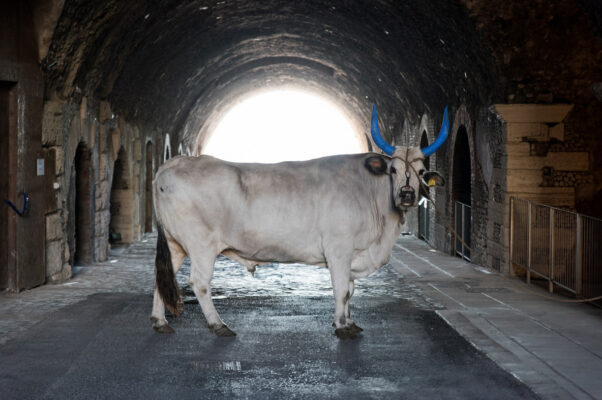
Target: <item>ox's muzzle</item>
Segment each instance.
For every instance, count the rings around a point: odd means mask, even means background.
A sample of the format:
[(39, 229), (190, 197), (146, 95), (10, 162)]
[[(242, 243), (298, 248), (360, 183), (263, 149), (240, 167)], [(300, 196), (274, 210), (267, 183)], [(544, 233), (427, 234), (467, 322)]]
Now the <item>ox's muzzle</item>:
[(414, 205), (416, 200), (416, 196), (415, 191), (412, 187), (408, 186), (404, 186), (401, 190), (399, 196), (401, 205), (405, 207), (410, 207)]

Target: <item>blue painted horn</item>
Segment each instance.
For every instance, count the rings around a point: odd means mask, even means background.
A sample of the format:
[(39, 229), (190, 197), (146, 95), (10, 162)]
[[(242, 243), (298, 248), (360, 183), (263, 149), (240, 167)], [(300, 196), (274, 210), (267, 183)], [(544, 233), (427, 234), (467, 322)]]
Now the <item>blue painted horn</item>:
[[(374, 103), (373, 107), (371, 123), (371, 132), (372, 138), (376, 145), (387, 154), (390, 156), (394, 153), (395, 147), (386, 142), (380, 133), (377, 114), (376, 106)], [(442, 126), (435, 142), (421, 150), (425, 156), (429, 156), (439, 149), (446, 140), (448, 136), (449, 132), (448, 107), (445, 107)]]
[(444, 112), (442, 126), (438, 135), (435, 141), (430, 145), (422, 149), (421, 150), (426, 157), (430, 156), (432, 154), (440, 148), (446, 140), (448, 136), (449, 132), (448, 107), (446, 105)]
[(376, 105), (374, 104), (373, 106), (371, 124), (371, 134), (372, 138), (376, 145), (388, 155), (392, 156), (395, 150), (395, 147), (386, 142), (382, 136), (379, 129), (377, 113)]

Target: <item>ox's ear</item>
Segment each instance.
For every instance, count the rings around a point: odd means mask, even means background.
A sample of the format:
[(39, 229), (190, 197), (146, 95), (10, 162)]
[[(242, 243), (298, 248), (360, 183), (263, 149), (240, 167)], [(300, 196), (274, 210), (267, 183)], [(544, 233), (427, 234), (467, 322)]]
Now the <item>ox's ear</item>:
[(422, 178), (425, 184), (430, 187), (435, 186), (444, 186), (445, 184), (445, 180), (438, 172), (434, 171), (428, 171), (430, 172), (425, 172), (422, 176)]
[(365, 161), (365, 167), (372, 173), (376, 175), (381, 175), (387, 173), (388, 168), (388, 164), (384, 157), (380, 156), (370, 156)]

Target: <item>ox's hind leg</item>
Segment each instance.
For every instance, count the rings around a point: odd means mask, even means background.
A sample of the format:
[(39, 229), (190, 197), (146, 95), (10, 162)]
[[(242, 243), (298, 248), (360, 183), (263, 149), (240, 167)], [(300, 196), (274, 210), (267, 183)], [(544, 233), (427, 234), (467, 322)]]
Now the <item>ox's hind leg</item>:
[[(169, 326), (165, 316), (165, 304), (159, 293), (157, 286), (155, 286), (152, 313), (150, 318), (153, 323), (153, 329), (160, 333), (174, 333), (174, 330)], [(184, 262), (186, 254), (180, 245), (171, 240), (167, 240), (167, 243), (171, 259), (174, 275), (176, 275)]]
[(345, 304), (345, 310), (346, 324), (353, 333), (358, 333), (362, 331), (363, 331), (363, 329), (354, 323), (350, 317), (350, 309), (349, 311), (350, 300), (354, 293), (354, 281), (350, 279), (349, 283), (348, 290), (349, 295)]
[(197, 298), (207, 322), (208, 327), (218, 336), (234, 336), (236, 335), (221, 319), (213, 303), (211, 296), (211, 288), (210, 283), (213, 275), (214, 265), (217, 253), (213, 252), (208, 252), (196, 251), (191, 258), (191, 273), (189, 283)]

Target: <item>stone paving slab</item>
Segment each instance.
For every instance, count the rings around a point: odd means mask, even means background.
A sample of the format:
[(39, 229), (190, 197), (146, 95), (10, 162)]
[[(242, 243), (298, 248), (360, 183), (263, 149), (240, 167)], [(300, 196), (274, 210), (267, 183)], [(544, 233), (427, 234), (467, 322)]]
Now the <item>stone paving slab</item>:
[(400, 239), (395, 246), (391, 263), (401, 273), (405, 273), (405, 281), (414, 285), (435, 302), (443, 307), (438, 313), (455, 329), (474, 345), (544, 398), (563, 399), (571, 398), (584, 399), (602, 399), (602, 310), (591, 305), (559, 302), (567, 298), (548, 294), (539, 287), (527, 285), (519, 279), (490, 271), (431, 249), (423, 241)]

